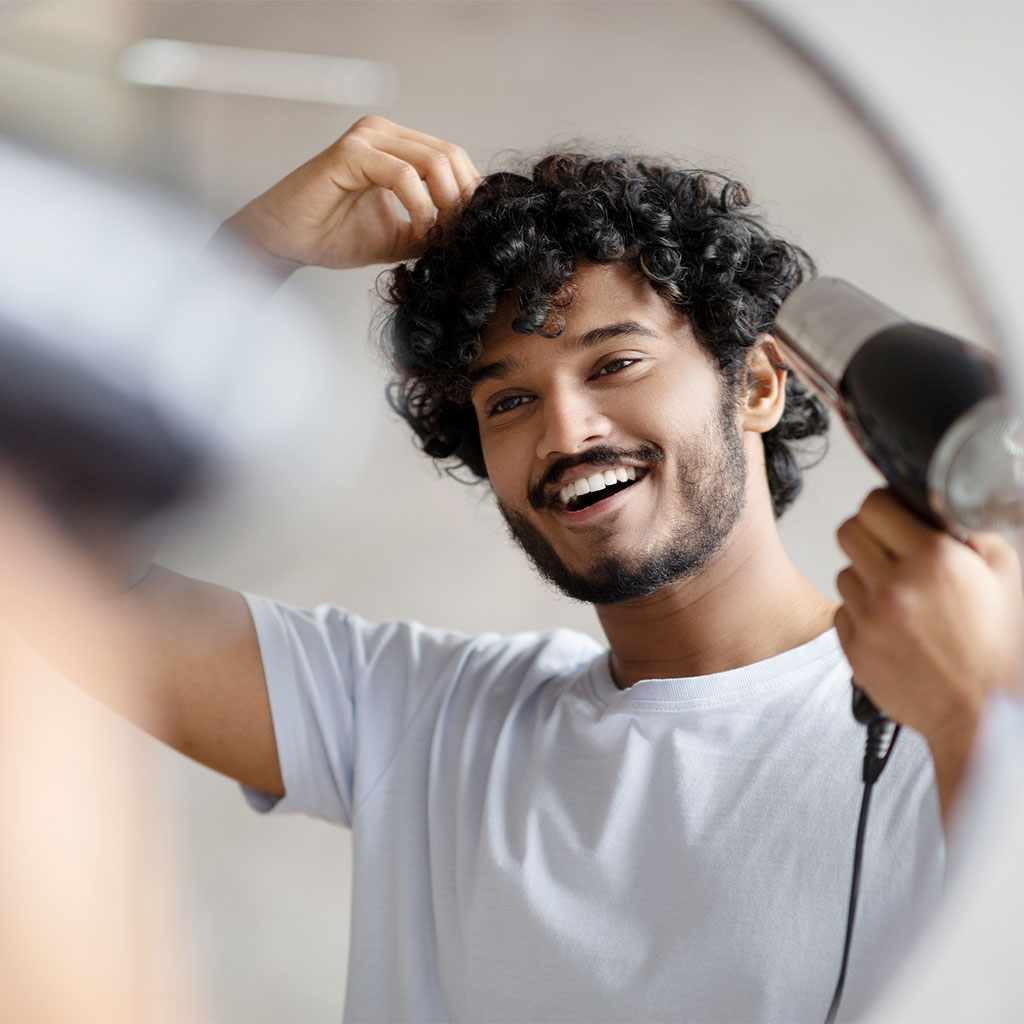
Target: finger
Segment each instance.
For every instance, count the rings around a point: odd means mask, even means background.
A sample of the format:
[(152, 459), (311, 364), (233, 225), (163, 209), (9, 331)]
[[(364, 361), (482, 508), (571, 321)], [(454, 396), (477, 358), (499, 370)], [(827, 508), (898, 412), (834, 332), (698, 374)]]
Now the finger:
[(836, 535), (838, 544), (857, 570), (874, 590), (892, 573), (893, 559), (891, 555), (865, 527), (859, 516), (844, 522), (839, 528)]
[(413, 130), (376, 116), (360, 119), (351, 131), (367, 134), (382, 149), (408, 161), (420, 169), (439, 210), (445, 216), (472, 194), (482, 177), (463, 147), (425, 133)]
[(461, 146), (446, 143), (449, 160), (459, 186), (461, 199), (464, 204), (469, 199), (483, 179), (482, 175), (466, 152)]
[(428, 245), (428, 235), (417, 231), (411, 222), (401, 221), (396, 228), (392, 246), (389, 251), (381, 255), (381, 262), (399, 262), (403, 260), (420, 256), (426, 249)]
[(424, 237), (435, 222), (436, 216), (434, 202), (422, 183), (420, 171), (409, 162), (384, 151), (368, 142), (365, 136), (347, 140), (347, 166), (355, 181), (363, 188), (376, 186), (392, 191), (408, 212), (415, 236)]
[(460, 193), (464, 198), (475, 189), (482, 176), (464, 149), (460, 146), (434, 136), (398, 125), (380, 117), (374, 123), (374, 127), (383, 133), (414, 142), (444, 153), (447, 157), (459, 186)]
[(834, 613), (834, 627), (841, 645), (848, 657), (850, 647), (854, 641), (855, 631), (852, 617), (848, 608), (841, 606)]
[(416, 169), (419, 177), (426, 185), (426, 191), (441, 216), (446, 217), (461, 203), (462, 191), (448, 155), (443, 151), (417, 142), (385, 135), (367, 135), (368, 140), (381, 151), (389, 154), (407, 163)]
[(837, 592), (851, 614), (855, 615), (866, 613), (871, 601), (871, 593), (865, 583), (852, 568), (848, 567), (837, 574), (836, 583)]
[(412, 142), (419, 143), (433, 150), (443, 153), (447, 159), (457, 183), (460, 196), (463, 202), (471, 195), (483, 177), (463, 147), (432, 136), (406, 129), (406, 137)]
[(987, 532), (970, 533), (966, 541), (967, 546), (973, 550), (992, 568), (997, 571), (1014, 571), (1020, 574), (1020, 561), (1016, 550), (1012, 544), (999, 534)]
[(857, 517), (864, 529), (892, 556), (898, 558), (909, 557), (926, 546), (947, 535), (924, 521), (912, 512), (888, 489), (875, 490), (866, 498)]

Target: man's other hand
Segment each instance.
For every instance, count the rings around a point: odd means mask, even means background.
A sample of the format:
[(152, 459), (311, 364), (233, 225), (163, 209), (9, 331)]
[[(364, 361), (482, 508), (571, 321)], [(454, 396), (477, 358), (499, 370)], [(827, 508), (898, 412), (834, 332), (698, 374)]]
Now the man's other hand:
[(375, 115), (359, 119), (340, 139), (245, 206), (222, 226), (222, 230), (254, 249), (261, 260), (283, 277), (304, 264), (340, 269), (403, 261), (423, 251), (429, 230), (447, 220), (473, 192), (481, 176), (462, 147), (401, 126)]
[(1019, 558), (1012, 545), (997, 534), (973, 534), (964, 543), (922, 522), (885, 489), (870, 494), (857, 515), (839, 527), (838, 543), (852, 563), (837, 576), (837, 589), (844, 603), (834, 617), (838, 635), (859, 686), (893, 719), (919, 731), (928, 740), (936, 767), (944, 816), (950, 808), (972, 746), (986, 695), (993, 690), (1019, 688), (1024, 650), (1024, 596)]

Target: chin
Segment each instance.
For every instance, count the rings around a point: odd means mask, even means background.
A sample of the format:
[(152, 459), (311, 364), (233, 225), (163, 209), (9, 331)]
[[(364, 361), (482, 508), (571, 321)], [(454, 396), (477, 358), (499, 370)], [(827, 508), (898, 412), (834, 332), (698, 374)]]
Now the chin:
[(593, 605), (612, 605), (649, 596), (665, 585), (700, 573), (724, 542), (725, 534), (688, 531), (685, 537), (674, 537), (642, 557), (609, 554), (580, 569), (571, 568), (536, 526), (523, 514), (500, 506), (512, 537), (527, 555), (542, 578), (570, 598)]

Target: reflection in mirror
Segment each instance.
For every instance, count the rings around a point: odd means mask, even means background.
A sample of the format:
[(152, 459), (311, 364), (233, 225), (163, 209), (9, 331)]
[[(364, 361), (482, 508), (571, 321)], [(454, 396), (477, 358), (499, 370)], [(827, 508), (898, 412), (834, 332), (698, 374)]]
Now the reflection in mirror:
[[(637, 150), (687, 165), (712, 168), (745, 181), (767, 222), (811, 254), (822, 272), (849, 279), (901, 312), (969, 338), (983, 335), (935, 230), (860, 124), (781, 44), (731, 5), (658, 3), (549, 4), (355, 3), (153, 3), (12, 5), (0, 11), (0, 117), (10, 133), (108, 169), (140, 176), (193, 198), (216, 213), (210, 227), (337, 138), (358, 117), (372, 113), (460, 144), (484, 174), (549, 149)], [(371, 620), (411, 619), (472, 634), (570, 627), (604, 644), (603, 630), (592, 610), (539, 585), (483, 486), (465, 487), (438, 474), (382, 399), (387, 372), (369, 338), (379, 266), (345, 271), (303, 270), (282, 289), (304, 292), (326, 311), (346, 361), (347, 390), (382, 395), (359, 428), (295, 459), (353, 465), (336, 486), (298, 507), (269, 480), (257, 499), (225, 499), (202, 526), (166, 540), (160, 561), (184, 573), (302, 605), (337, 601)], [(159, 760), (170, 804), (177, 809), (189, 954), (216, 1018), (253, 1020), (337, 1018), (345, 990), (351, 853), (348, 833), (299, 818), (262, 822), (247, 812), (233, 785), (170, 755)], [(805, 491), (779, 523), (786, 549), (811, 586), (832, 598), (842, 558), (834, 531), (880, 479), (838, 430), (825, 460), (807, 471)], [(814, 909), (786, 900), (768, 873), (763, 903), (786, 937), (825, 927)], [(845, 910), (851, 809), (844, 808), (829, 927), (841, 934)], [(267, 64), (260, 50), (345, 60), (334, 64)], [(712, 816), (678, 838), (682, 845), (714, 837), (722, 823)], [(668, 843), (649, 866), (676, 876)], [(594, 913), (621, 922), (625, 912), (610, 900)], [(615, 281), (599, 295), (628, 296), (629, 282)], [(552, 878), (540, 909), (557, 904), (560, 890)], [(777, 795), (779, 813), (810, 795)], [(834, 977), (830, 965), (823, 980), (823, 1018)], [(757, 639), (766, 626), (755, 615), (744, 633)], [(777, 814), (774, 807), (750, 812), (763, 825)], [(439, 909), (481, 915), (483, 904)], [(879, 948), (884, 954), (902, 933), (891, 929)], [(628, 828), (638, 835), (651, 822), (641, 814)], [(622, 798), (623, 814), (638, 812), (634, 797)], [(638, 978), (648, 962), (634, 945)], [(473, 960), (480, 948), (447, 952)], [(143, 40), (172, 40), (176, 47), (146, 45)], [(772, 373), (763, 373), (762, 388), (770, 396)], [(904, 740), (907, 758), (923, 752)], [(580, 835), (585, 850), (601, 837)], [(622, 697), (609, 685), (606, 702)]]

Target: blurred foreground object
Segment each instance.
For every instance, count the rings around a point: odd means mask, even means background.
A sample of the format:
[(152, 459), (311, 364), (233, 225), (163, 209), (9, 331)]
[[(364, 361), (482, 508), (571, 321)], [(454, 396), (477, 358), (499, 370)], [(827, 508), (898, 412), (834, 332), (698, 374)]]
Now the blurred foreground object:
[[(101, 679), (107, 691), (131, 689), (132, 643), (128, 624), (113, 612), (107, 580), (49, 518), (49, 513), (18, 479), (0, 470), (0, 819), (3, 823), (0, 856), (0, 1022), (204, 1020), (193, 993), (174, 911), (176, 882), (169, 860), (167, 837), (160, 834), (154, 814), (155, 792), (136, 738), (113, 715), (68, 685), (26, 640), (35, 643), (45, 658), (60, 657), (56, 647), (73, 644), (84, 674)], [(53, 637), (52, 622), (61, 623), (60, 637)]]
[[(0, 141), (0, 418), (0, 903), (0, 1022), (202, 1020), (204, 1015), (191, 994), (189, 965), (174, 921), (175, 889), (168, 842), (153, 819), (156, 791), (131, 728), (66, 683), (55, 666), (74, 665), (75, 683), (120, 710), (139, 702), (137, 657), (147, 631), (115, 597), (162, 535), (201, 524), (222, 498), (246, 491), (251, 503), (283, 491), (295, 503), (352, 464), (322, 458), (316, 448), (355, 424), (360, 407), (320, 321), (286, 291), (268, 302), (274, 287), (234, 252), (202, 250), (210, 227), (199, 214), (130, 186), (113, 184)], [(304, 461), (294, 455), (301, 445), (314, 454)]]
[(280, 489), (283, 474), (325, 465), (325, 459), (296, 465), (293, 447), (305, 438), (335, 435), (356, 409), (323, 324), (287, 292), (268, 302), (275, 286), (260, 276), (242, 255), (224, 249), (202, 252), (210, 227), (198, 213), (132, 187), (117, 185), (41, 158), (0, 140), (0, 214), (5, 243), (0, 252), (0, 457), (32, 484), (64, 523), (83, 539), (98, 531), (142, 526), (163, 511), (246, 477), (256, 489)]
[(999, 695), (989, 703), (961, 800), (958, 826), (950, 850), (950, 885), (944, 906), (932, 929), (923, 937), (912, 957), (864, 1020), (908, 1024), (934, 1024), (938, 1021), (995, 1024), (1016, 1024), (1024, 1018), (1024, 972), (1020, 971), (1022, 922), (1024, 918), (1024, 885), (1021, 881), (1021, 865), (1024, 852), (1024, 724), (1019, 699)]

